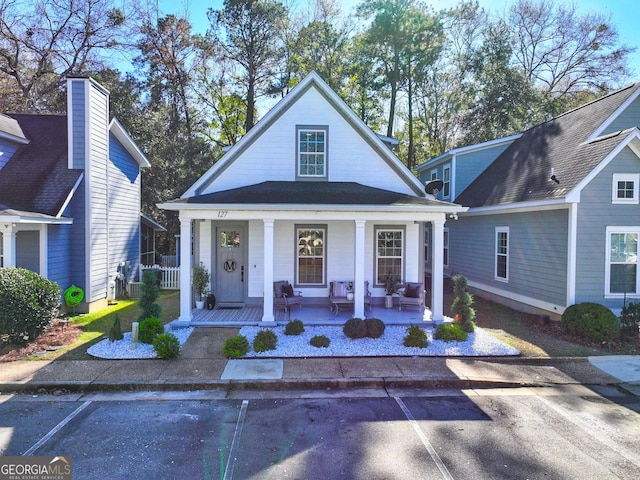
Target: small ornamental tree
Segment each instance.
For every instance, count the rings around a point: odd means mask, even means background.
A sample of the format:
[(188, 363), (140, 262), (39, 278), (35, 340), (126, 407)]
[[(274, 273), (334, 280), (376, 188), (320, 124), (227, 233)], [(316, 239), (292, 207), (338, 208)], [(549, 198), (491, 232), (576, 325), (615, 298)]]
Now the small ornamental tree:
[(119, 340), (123, 340), (124, 336), (121, 330), (121, 324), (119, 316), (116, 314), (114, 321), (111, 328), (109, 332), (109, 340), (112, 342)]
[(138, 301), (138, 304), (142, 311), (138, 319), (140, 321), (146, 318), (153, 317), (159, 318), (162, 310), (161, 306), (155, 303), (160, 294), (160, 290), (157, 284), (157, 276), (152, 270), (145, 270), (143, 273), (143, 283), (141, 287), (141, 295)]
[(466, 277), (462, 275), (455, 275), (453, 279), (454, 283), (454, 299), (451, 308), (452, 312), (462, 329), (467, 332), (474, 332), (474, 325), (473, 320), (475, 317), (475, 310), (471, 306), (473, 302), (473, 296), (466, 291), (468, 284)]

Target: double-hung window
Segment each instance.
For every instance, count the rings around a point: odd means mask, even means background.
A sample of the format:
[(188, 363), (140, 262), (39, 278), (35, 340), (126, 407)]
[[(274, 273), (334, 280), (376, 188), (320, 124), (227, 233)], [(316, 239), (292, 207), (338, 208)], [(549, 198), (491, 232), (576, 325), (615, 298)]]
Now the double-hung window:
[(298, 225), (296, 228), (297, 253), (296, 254), (296, 284), (302, 286), (321, 286), (326, 284), (325, 276), (326, 268), (326, 226), (306, 226)]
[(375, 260), (376, 276), (376, 285), (384, 285), (386, 277), (391, 277), (397, 281), (402, 281), (404, 274), (403, 270), (404, 260), (404, 229), (400, 228), (382, 227), (376, 227), (376, 256)]
[(297, 129), (297, 177), (303, 179), (323, 179), (327, 177), (327, 149), (328, 131), (327, 127), (303, 127), (299, 126)]
[(496, 227), (495, 234), (495, 279), (501, 281), (508, 281), (509, 247), (509, 227)]
[(638, 267), (638, 238), (640, 234), (640, 227), (607, 227), (607, 268), (605, 273), (606, 289), (606, 294), (613, 295), (622, 295), (627, 294), (636, 295), (640, 294)]
[(612, 203), (617, 204), (639, 204), (639, 192), (640, 174), (613, 174), (612, 197)]

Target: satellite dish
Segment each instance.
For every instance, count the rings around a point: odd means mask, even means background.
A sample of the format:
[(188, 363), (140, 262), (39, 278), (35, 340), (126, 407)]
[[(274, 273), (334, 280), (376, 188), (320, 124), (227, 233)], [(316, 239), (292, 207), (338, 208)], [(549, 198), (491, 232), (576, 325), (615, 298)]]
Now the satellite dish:
[(444, 184), (442, 180), (433, 180), (426, 183), (425, 188), (426, 193), (435, 196), (442, 189)]

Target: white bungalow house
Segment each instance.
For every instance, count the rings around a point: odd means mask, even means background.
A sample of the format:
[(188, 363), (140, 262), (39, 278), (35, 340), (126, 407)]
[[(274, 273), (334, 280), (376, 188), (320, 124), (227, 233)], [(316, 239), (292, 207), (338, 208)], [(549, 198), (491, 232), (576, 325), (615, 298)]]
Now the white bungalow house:
[(220, 306), (262, 305), (262, 322), (266, 325), (275, 322), (273, 281), (287, 280), (303, 295), (306, 305), (328, 304), (329, 282), (351, 280), (354, 287), (354, 316), (365, 318), (364, 285), (369, 282), (372, 303), (383, 303), (384, 279), (391, 274), (405, 282), (424, 282), (424, 226), (428, 222), (433, 232), (431, 258), (433, 277), (430, 299), (425, 299), (435, 322), (443, 319), (442, 281), (443, 275), (443, 234), (446, 217), (466, 211), (461, 206), (433, 198), (425, 193), (424, 186), (397, 158), (384, 140), (371, 131), (316, 73), (311, 73), (284, 98), (252, 129), (178, 199), (161, 204), (160, 208), (179, 212), (181, 238), (194, 240), (181, 242), (180, 258), (194, 260), (181, 262), (180, 318), (174, 324), (187, 325), (192, 321), (193, 296), (191, 285), (191, 264), (203, 262), (211, 274), (211, 288)]

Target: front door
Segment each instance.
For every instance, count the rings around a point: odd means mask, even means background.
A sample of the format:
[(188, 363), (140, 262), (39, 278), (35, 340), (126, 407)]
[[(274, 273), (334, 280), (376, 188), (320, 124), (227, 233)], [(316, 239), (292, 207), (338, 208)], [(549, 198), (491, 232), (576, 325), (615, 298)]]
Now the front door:
[(222, 306), (238, 306), (243, 304), (246, 278), (244, 255), (246, 238), (244, 225), (226, 225), (216, 227), (216, 268), (215, 287), (216, 303)]

